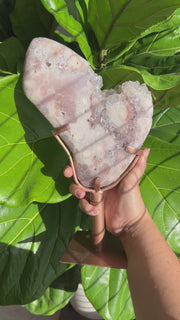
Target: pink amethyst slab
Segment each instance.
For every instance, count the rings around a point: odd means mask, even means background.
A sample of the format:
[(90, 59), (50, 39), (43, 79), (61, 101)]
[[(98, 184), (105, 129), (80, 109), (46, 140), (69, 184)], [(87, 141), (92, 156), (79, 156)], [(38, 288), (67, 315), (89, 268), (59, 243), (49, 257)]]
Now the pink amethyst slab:
[(69, 48), (52, 40), (44, 38), (34, 38), (27, 51), (24, 69), (23, 85), (26, 96), (34, 103), (43, 115), (47, 118), (54, 128), (60, 127), (68, 124), (70, 129), (60, 134), (61, 137), (73, 153), (77, 175), (81, 183), (87, 187), (93, 187), (95, 178), (101, 177), (101, 187), (106, 186), (117, 180), (130, 164), (133, 160), (135, 156), (126, 151), (126, 147), (129, 146), (140, 149), (151, 127), (153, 111), (153, 106), (151, 94), (145, 84), (130, 81), (126, 82), (114, 89), (108, 90), (101, 90), (103, 84), (102, 77), (96, 74), (90, 66), (88, 62)]

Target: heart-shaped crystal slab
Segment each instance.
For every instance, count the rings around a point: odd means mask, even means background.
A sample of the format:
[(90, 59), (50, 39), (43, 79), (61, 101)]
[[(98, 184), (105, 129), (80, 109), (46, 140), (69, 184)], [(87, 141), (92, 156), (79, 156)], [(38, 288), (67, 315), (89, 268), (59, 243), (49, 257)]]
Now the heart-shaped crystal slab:
[(95, 180), (98, 176), (101, 180), (101, 187), (107, 186), (117, 180), (119, 177), (127, 168), (136, 156), (127, 152), (127, 145), (139, 150), (142, 145), (151, 127), (152, 121), (153, 109), (152, 96), (145, 84), (130, 81), (126, 82), (114, 89), (108, 90), (101, 90), (103, 84), (102, 77), (96, 74), (90, 66), (88, 62), (69, 48), (52, 40), (45, 38), (34, 38), (27, 51), (24, 69), (23, 85), (26, 96), (34, 103), (43, 115), (47, 118), (54, 128), (62, 127), (68, 125), (67, 130), (60, 134), (61, 137), (73, 153), (77, 177), (82, 184), (87, 187), (93, 187)]

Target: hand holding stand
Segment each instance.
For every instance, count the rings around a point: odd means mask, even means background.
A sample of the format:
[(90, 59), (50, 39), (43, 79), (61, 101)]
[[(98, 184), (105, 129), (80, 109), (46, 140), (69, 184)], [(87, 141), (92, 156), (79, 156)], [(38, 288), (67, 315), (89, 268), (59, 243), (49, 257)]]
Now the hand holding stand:
[(90, 203), (98, 208), (99, 214), (91, 218), (92, 224), (91, 230), (91, 234), (85, 231), (78, 231), (75, 235), (61, 258), (60, 262), (74, 264), (91, 265), (107, 267), (118, 268), (127, 268), (125, 254), (118, 238), (106, 232), (105, 226), (104, 207), (104, 191), (111, 189), (117, 185), (131, 170), (134, 166), (142, 150), (137, 150), (129, 145), (126, 149), (128, 153), (129, 152), (137, 155), (133, 161), (124, 173), (113, 183), (108, 186), (101, 188), (100, 186), (101, 182), (100, 178), (96, 177), (94, 185), (94, 189), (83, 186), (79, 181), (77, 177), (75, 168), (73, 160), (69, 151), (59, 136), (59, 134), (68, 129), (68, 125), (60, 128), (54, 129), (53, 133), (56, 139), (63, 148), (67, 154), (73, 171), (73, 177), (76, 184), (78, 185), (90, 194)]

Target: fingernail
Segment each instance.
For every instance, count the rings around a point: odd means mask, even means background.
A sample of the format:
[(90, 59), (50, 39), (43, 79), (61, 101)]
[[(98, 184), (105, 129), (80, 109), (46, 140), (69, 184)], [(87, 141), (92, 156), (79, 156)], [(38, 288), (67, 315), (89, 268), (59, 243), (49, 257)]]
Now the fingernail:
[(90, 209), (87, 213), (94, 216), (98, 214), (99, 213), (99, 209), (95, 208), (97, 207), (92, 207), (94, 208)]
[(78, 198), (82, 198), (84, 196), (84, 192), (82, 190), (78, 189), (77, 191), (76, 189), (75, 196)]
[(99, 213), (99, 209), (95, 207), (94, 207), (91, 212), (92, 214), (97, 215)]

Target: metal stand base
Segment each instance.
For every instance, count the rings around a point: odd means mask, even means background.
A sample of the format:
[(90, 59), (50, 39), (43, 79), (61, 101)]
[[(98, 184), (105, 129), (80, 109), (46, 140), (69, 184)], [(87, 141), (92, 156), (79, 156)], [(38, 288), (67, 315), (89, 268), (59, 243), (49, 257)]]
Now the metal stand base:
[(127, 268), (127, 264), (126, 257), (119, 239), (113, 236), (107, 232), (103, 241), (103, 246), (101, 251), (95, 250), (92, 243), (91, 236), (90, 232), (82, 231), (78, 231), (74, 236), (66, 250), (60, 260), (60, 262), (69, 264), (91, 265), (96, 266), (116, 268)]

